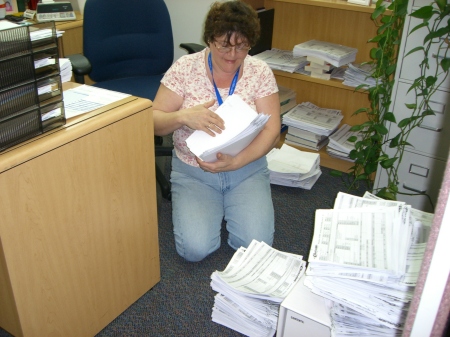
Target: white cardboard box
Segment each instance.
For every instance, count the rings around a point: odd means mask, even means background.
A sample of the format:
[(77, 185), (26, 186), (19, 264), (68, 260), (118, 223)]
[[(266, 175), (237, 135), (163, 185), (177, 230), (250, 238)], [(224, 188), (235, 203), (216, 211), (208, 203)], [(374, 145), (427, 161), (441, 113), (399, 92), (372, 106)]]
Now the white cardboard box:
[(303, 284), (305, 276), (302, 277), (297, 284), (283, 301), (280, 306), (277, 328), (277, 337), (331, 337), (331, 322), (330, 313), (331, 301), (313, 293)]

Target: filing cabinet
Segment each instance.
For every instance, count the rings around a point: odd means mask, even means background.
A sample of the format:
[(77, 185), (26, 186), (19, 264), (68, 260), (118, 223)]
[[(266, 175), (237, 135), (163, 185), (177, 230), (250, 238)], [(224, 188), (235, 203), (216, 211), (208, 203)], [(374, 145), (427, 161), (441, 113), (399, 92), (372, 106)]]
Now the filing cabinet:
[[(415, 127), (407, 140), (412, 146), (406, 147), (398, 172), (399, 188), (398, 200), (407, 202), (414, 208), (433, 213), (433, 205), (436, 205), (450, 147), (450, 137), (448, 136), (450, 127), (450, 76), (445, 79), (430, 101), (430, 106), (435, 115), (425, 117), (420, 127)], [(410, 50), (422, 44), (427, 31), (423, 27), (410, 35), (409, 32), (421, 22), (407, 14), (399, 54), (399, 61), (395, 81), (395, 85), (392, 95), (392, 109), (398, 122), (411, 115), (411, 110), (406, 107), (405, 103), (412, 103), (416, 100), (414, 91), (408, 91), (414, 79), (420, 76), (420, 69), (419, 65), (423, 57), (422, 52), (417, 52), (407, 55)], [(388, 180), (386, 171), (380, 167), (375, 180), (375, 189), (385, 187)], [(425, 4), (423, 0), (417, 0), (408, 4), (408, 14)], [(388, 123), (389, 133), (389, 138), (396, 136), (400, 130), (395, 123)], [(436, 49), (429, 52), (434, 59), (444, 52)], [(395, 155), (394, 151), (386, 144), (384, 150), (391, 156)], [(436, 66), (430, 66), (429, 74), (433, 74)], [(427, 195), (406, 195), (401, 193), (412, 194), (423, 193)], [(439, 81), (443, 78), (441, 74)]]

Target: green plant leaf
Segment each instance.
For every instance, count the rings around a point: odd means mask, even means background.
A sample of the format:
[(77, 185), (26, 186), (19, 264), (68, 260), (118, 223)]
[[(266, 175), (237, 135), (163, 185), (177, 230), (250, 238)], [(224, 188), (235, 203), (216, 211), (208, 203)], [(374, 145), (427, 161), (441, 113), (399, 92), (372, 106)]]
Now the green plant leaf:
[(380, 165), (385, 169), (387, 169), (393, 166), (393, 165), (398, 158), (397, 157), (393, 157), (395, 158), (391, 158), (383, 161), (380, 161)]
[(424, 110), (421, 114), (422, 117), (428, 116), (435, 115), (435, 112), (431, 109), (428, 109)]
[(353, 125), (355, 126), (351, 126), (350, 131), (360, 131), (364, 128), (363, 127), (362, 125)]
[(416, 47), (412, 49), (407, 53), (406, 53), (405, 57), (415, 52), (419, 51), (423, 51), (424, 49), (424, 47), (422, 46), (418, 46), (420, 47)]
[(378, 0), (377, 3), (376, 7), (374, 11), (371, 16), (371, 17), (374, 21), (376, 19), (386, 11), (385, 7), (380, 5), (379, 7), (378, 2), (382, 3), (382, 0)]
[(331, 176), (338, 177), (342, 177), (343, 173), (343, 172), (335, 170), (332, 170), (329, 172)]
[(445, 9), (447, 2), (446, 0), (435, 0), (436, 3), (441, 11), (443, 11)]
[(437, 77), (433, 76), (428, 76), (426, 79), (426, 87), (429, 88), (433, 86), (437, 81)]
[(353, 142), (351, 143), (356, 142), (357, 138), (356, 136), (351, 136), (346, 140), (349, 142)]
[(400, 133), (395, 136), (395, 137), (391, 139), (389, 146), (391, 148), (396, 148), (398, 146), (400, 137), (401, 135), (401, 133)]
[(377, 196), (386, 200), (396, 200), (396, 196), (393, 193), (387, 192), (388, 191), (384, 188), (382, 189), (376, 193), (376, 197)]
[(448, 72), (450, 68), (450, 58), (444, 58), (442, 59), (440, 64), (444, 72)]
[(388, 133), (388, 129), (382, 124), (373, 124), (374, 128), (378, 133), (382, 135), (386, 135)]
[(410, 35), (417, 30), (428, 26), (428, 22), (423, 22), (419, 24), (412, 28), (408, 33)]
[(369, 176), (373, 173), (377, 171), (377, 168), (378, 166), (376, 162), (369, 162), (365, 167), (365, 173)]
[(411, 118), (406, 118), (402, 120), (398, 123), (398, 127), (400, 128), (404, 128), (406, 126), (411, 122)]
[(387, 121), (393, 122), (396, 123), (395, 115), (391, 112), (386, 112), (384, 115), (384, 119)]
[(425, 19), (427, 20), (431, 19), (431, 18), (433, 14), (433, 7), (430, 5), (426, 6), (424, 6), (414, 11), (410, 14), (410, 16), (421, 19)]
[(405, 103), (405, 106), (409, 109), (413, 110), (416, 109), (417, 105), (416, 103)]

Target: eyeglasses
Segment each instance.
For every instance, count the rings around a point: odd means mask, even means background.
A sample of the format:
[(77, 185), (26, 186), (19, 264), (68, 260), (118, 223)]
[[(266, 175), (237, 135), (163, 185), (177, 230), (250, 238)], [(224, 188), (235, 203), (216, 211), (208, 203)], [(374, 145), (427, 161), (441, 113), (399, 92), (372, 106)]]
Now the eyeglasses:
[(238, 45), (230, 46), (224, 46), (219, 44), (222, 42), (214, 41), (213, 42), (213, 43), (215, 47), (218, 51), (220, 53), (229, 53), (234, 48), (236, 53), (243, 53), (248, 52), (251, 48), (246, 43), (242, 43)]

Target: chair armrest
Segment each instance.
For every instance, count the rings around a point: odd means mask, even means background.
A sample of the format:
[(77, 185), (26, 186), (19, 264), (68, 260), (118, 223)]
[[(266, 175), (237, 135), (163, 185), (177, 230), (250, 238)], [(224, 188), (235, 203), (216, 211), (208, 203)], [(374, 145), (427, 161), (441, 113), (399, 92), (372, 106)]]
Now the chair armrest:
[(192, 54), (200, 51), (206, 48), (205, 47), (205, 46), (195, 43), (182, 43), (181, 42), (180, 47), (184, 49), (190, 54)]
[(76, 83), (84, 84), (85, 83), (84, 78), (85, 75), (89, 75), (92, 69), (91, 63), (90, 62), (84, 55), (80, 54), (73, 54), (73, 55), (66, 56), (70, 61), (72, 65), (72, 69)]

